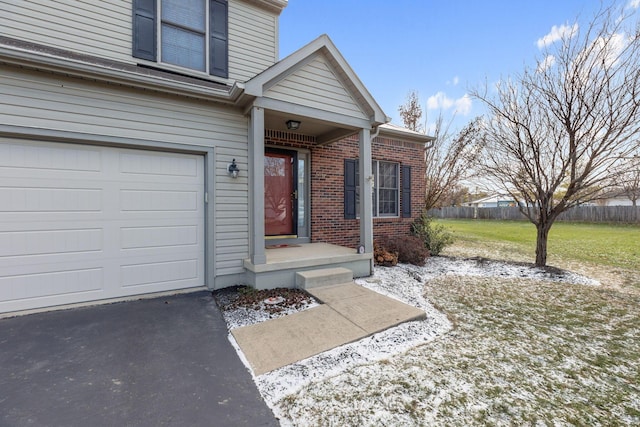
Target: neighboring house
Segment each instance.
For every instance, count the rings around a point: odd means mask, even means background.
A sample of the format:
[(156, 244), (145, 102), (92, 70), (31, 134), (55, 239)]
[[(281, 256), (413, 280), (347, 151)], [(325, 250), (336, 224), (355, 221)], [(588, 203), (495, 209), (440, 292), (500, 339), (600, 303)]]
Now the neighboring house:
[(486, 208), (493, 207), (515, 207), (516, 203), (510, 195), (498, 194), (493, 194), (477, 200), (465, 203), (464, 206), (477, 207), (482, 207)]
[(602, 206), (633, 206), (633, 202), (626, 193), (622, 190), (614, 190), (602, 195), (599, 199), (594, 202), (595, 205)]
[[(0, 0), (0, 313), (206, 286), (211, 290), (242, 283), (260, 288), (295, 285), (295, 271), (342, 264), (356, 275), (371, 274), (374, 236), (408, 233), (411, 221), (421, 213), (424, 197), (424, 150), (430, 137), (389, 125), (387, 117), (331, 41), (325, 34), (278, 62), (278, 18), (287, 0)], [(327, 250), (313, 259), (300, 259), (295, 246), (278, 261), (269, 247), (316, 245)]]

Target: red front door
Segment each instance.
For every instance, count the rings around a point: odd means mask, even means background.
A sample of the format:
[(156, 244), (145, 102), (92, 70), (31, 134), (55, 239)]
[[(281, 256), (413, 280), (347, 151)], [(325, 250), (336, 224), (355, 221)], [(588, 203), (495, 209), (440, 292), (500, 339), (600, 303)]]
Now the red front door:
[(264, 202), (265, 208), (265, 232), (266, 236), (294, 236), (296, 233), (296, 194), (294, 190), (294, 165), (295, 156), (290, 152), (265, 152), (264, 175), (265, 198)]

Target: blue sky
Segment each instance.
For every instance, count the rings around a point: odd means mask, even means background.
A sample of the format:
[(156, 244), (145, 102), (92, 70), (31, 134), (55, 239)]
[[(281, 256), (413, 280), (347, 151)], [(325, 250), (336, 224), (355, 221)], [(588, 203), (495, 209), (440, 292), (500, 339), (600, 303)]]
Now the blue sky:
[[(326, 32), (385, 112), (396, 124), (402, 124), (397, 110), (412, 89), (417, 91), (429, 121), (433, 121), (441, 110), (447, 119), (457, 110), (454, 128), (459, 128), (484, 111), (480, 103), (465, 96), (470, 89), (497, 82), (500, 78), (522, 71), (525, 64), (534, 64), (537, 57), (542, 55), (537, 41), (564, 26), (570, 26), (577, 21), (584, 26), (601, 6), (600, 0), (326, 0), (290, 0), (280, 19), (280, 57), (284, 57)], [(620, 0), (618, 4), (638, 4), (640, 0)]]

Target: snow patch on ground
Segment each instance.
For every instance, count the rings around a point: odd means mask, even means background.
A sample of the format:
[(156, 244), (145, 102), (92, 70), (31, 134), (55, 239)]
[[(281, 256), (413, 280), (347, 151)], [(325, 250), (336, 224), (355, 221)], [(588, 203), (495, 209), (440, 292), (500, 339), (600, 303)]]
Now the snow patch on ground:
[[(412, 348), (431, 341), (450, 331), (452, 326), (446, 316), (431, 305), (423, 295), (424, 282), (445, 275), (496, 277), (513, 277), (527, 279), (556, 281), (570, 284), (599, 285), (599, 282), (577, 274), (559, 270), (535, 268), (528, 264), (505, 263), (478, 258), (468, 259), (441, 257), (430, 257), (424, 267), (401, 264), (391, 268), (377, 267), (373, 276), (355, 280), (358, 284), (424, 310), (426, 314), (425, 320), (406, 323), (355, 342), (331, 350), (254, 378), (260, 393), (284, 426), (291, 425), (278, 409), (278, 402), (288, 395), (296, 392), (311, 383), (335, 376), (352, 367), (371, 364), (370, 369), (375, 367), (374, 363), (407, 351)], [(239, 309), (223, 313), (230, 329), (268, 320), (274, 316), (259, 310)], [(229, 339), (242, 359), (249, 365), (230, 333)], [(306, 308), (318, 305), (311, 302)], [(281, 314), (285, 315), (293, 311), (286, 311)]]

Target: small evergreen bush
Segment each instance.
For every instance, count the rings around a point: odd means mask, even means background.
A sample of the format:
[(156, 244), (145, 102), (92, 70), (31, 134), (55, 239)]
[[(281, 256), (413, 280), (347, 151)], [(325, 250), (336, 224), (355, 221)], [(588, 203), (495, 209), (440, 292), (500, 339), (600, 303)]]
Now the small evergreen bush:
[(447, 228), (442, 225), (434, 225), (432, 222), (432, 218), (428, 216), (426, 212), (423, 212), (420, 217), (414, 220), (411, 227), (412, 234), (419, 238), (432, 255), (438, 256), (444, 248), (454, 242), (454, 238), (452, 233)]

